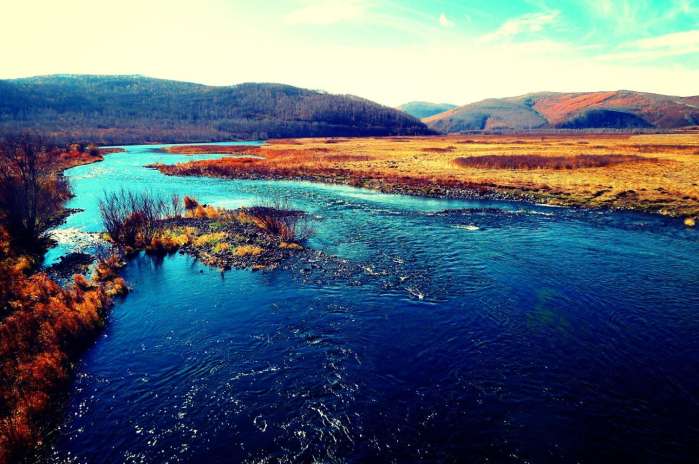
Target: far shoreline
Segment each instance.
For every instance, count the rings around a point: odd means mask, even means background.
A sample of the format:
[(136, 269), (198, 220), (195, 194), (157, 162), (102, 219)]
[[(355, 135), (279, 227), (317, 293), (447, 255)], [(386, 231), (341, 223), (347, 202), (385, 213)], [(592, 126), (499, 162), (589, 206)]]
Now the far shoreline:
[[(449, 136), (361, 138), (273, 139), (258, 147), (235, 148), (230, 153), (254, 155), (258, 160), (223, 157), (216, 160), (192, 161), (175, 165), (151, 165), (166, 175), (201, 176), (258, 180), (297, 180), (362, 187), (385, 193), (452, 199), (522, 201), (547, 205), (604, 209), (614, 211), (632, 211), (691, 220), (699, 214), (699, 187), (691, 179), (691, 172), (699, 172), (699, 137), (683, 134), (642, 135), (620, 134), (590, 135), (579, 134), (547, 136), (527, 134), (488, 136)], [(573, 159), (577, 156), (606, 157), (610, 166), (550, 169), (545, 166), (518, 170), (489, 167), (474, 169), (455, 166), (453, 161), (464, 156), (473, 158), (492, 153), (511, 157), (520, 155), (544, 161), (554, 158)], [(165, 152), (190, 155), (212, 153), (206, 144), (178, 144), (178, 149)], [(670, 175), (676, 177), (670, 183), (665, 178)], [(623, 162), (616, 162), (613, 157), (623, 157)]]

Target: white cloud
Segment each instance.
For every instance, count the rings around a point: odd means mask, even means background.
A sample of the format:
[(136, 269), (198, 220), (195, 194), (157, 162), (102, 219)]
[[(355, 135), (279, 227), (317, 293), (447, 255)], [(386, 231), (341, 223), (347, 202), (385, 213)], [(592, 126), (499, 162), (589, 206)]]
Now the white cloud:
[(544, 13), (535, 13), (524, 15), (520, 17), (511, 19), (502, 24), (496, 31), (481, 37), (481, 42), (493, 42), (505, 39), (511, 38), (522, 33), (532, 33), (541, 32), (545, 26), (555, 22), (559, 15), (559, 11), (552, 11)]
[(612, 0), (591, 0), (587, 2), (593, 10), (598, 14), (602, 16), (608, 17), (612, 15), (615, 10), (614, 4)]
[(658, 60), (663, 58), (680, 56), (694, 54), (699, 54), (699, 30), (694, 30), (683, 32), (676, 32), (640, 40), (633, 41), (622, 44), (616, 52), (606, 54), (596, 57), (600, 60), (605, 61), (630, 61), (634, 62)]
[(444, 13), (442, 13), (439, 18), (439, 24), (443, 27), (451, 27), (455, 24), (450, 20), (448, 19)]
[(651, 38), (639, 40), (633, 43), (636, 47), (644, 49), (671, 48), (695, 48), (699, 47), (699, 30), (691, 30), (693, 31), (677, 32), (663, 35)]
[(368, 7), (366, 3), (358, 0), (322, 0), (309, 3), (302, 7), (289, 13), (285, 18), (285, 22), (289, 24), (318, 25), (329, 25), (357, 19), (362, 17), (366, 14)]

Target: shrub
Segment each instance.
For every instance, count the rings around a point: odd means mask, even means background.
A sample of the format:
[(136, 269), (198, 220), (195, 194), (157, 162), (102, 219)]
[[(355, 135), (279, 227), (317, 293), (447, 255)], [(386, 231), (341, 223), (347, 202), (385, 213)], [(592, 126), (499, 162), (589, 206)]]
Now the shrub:
[(221, 214), (219, 210), (215, 207), (209, 206), (198, 205), (194, 210), (190, 212), (191, 216), (197, 218), (206, 218), (215, 219), (219, 218)]
[(126, 265), (117, 254), (112, 254), (105, 258), (98, 261), (92, 276), (93, 280), (97, 282), (102, 282), (117, 278), (117, 270)]
[(173, 218), (174, 217), (180, 217), (182, 214), (182, 207), (183, 203), (180, 200), (180, 198), (178, 194), (173, 194), (170, 198), (170, 207), (171, 211), (170, 212)]
[(104, 292), (107, 296), (111, 298), (117, 296), (122, 296), (127, 294), (129, 290), (127, 285), (124, 279), (120, 277), (117, 277), (112, 280), (108, 282), (104, 285)]
[(172, 253), (180, 248), (193, 242), (193, 236), (196, 232), (196, 228), (186, 227), (185, 228), (179, 227), (177, 228), (163, 229), (159, 230), (151, 240), (150, 244), (146, 248), (146, 253), (161, 255)]
[(281, 241), (278, 248), (283, 249), (300, 250), (304, 247), (297, 243)]
[(195, 199), (189, 196), (185, 196), (184, 199), (184, 208), (189, 211), (195, 209), (199, 204)]
[(75, 274), (73, 277), (75, 287), (83, 291), (86, 291), (95, 287), (94, 283), (90, 282), (86, 277), (80, 274)]
[(258, 246), (254, 245), (243, 245), (235, 248), (233, 254), (236, 256), (244, 257), (245, 256), (258, 256), (264, 252), (264, 249)]
[(221, 253), (229, 250), (230, 248), (230, 244), (226, 242), (221, 242), (216, 244), (215, 244), (212, 251), (215, 253)]
[(228, 234), (224, 232), (215, 232), (213, 233), (203, 234), (198, 237), (194, 240), (194, 245), (199, 247), (214, 244), (220, 242), (224, 240), (228, 237)]

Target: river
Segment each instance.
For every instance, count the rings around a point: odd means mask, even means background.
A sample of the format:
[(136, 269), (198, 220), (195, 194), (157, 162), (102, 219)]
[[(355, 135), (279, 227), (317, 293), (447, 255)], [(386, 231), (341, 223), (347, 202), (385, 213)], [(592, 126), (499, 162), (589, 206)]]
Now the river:
[[(650, 215), (547, 207), (523, 203), (442, 200), (384, 194), (355, 188), (286, 181), (256, 181), (166, 176), (142, 166), (155, 162), (173, 163), (222, 155), (182, 156), (158, 152), (158, 146), (129, 146), (101, 162), (67, 170), (75, 195), (68, 206), (82, 209), (61, 226), (63, 231), (93, 232), (101, 229), (97, 203), (104, 191), (123, 187), (194, 196), (202, 202), (231, 208), (280, 197), (312, 215), (315, 232), (308, 245), (336, 257), (338, 268), (320, 269), (314, 263), (267, 272), (213, 269), (181, 254), (157, 261), (143, 255), (131, 261), (122, 273), (134, 291), (114, 306), (104, 333), (78, 363), (63, 417), (38, 461), (55, 463), (187, 462), (667, 462), (692, 460), (699, 450), (699, 232), (683, 228), (679, 221)], [(74, 246), (70, 237), (49, 253), (49, 263)]]

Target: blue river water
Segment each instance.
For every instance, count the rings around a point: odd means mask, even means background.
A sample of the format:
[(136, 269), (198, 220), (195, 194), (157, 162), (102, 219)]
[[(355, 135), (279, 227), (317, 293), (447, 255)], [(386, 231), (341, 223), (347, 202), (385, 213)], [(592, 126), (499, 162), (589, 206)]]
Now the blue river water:
[[(638, 214), (545, 207), (523, 203), (441, 200), (383, 194), (354, 188), (299, 182), (250, 181), (165, 176), (143, 165), (221, 156), (212, 155), (189, 157), (160, 153), (157, 146), (128, 146), (125, 153), (109, 154), (104, 161), (67, 171), (76, 195), (69, 206), (80, 209), (60, 229), (92, 233), (101, 229), (97, 203), (104, 191), (124, 187), (193, 196), (203, 202), (231, 208), (281, 196), (312, 215), (315, 232), (308, 245), (335, 257), (343, 269), (325, 269), (312, 261), (289, 270), (221, 272), (180, 254), (157, 261), (143, 255), (131, 261), (122, 273), (134, 291), (115, 305), (105, 331), (77, 365), (64, 417), (38, 461), (67, 463), (256, 462), (690, 462), (699, 456), (699, 233), (672, 219)], [(68, 238), (48, 256), (49, 262), (74, 245)]]

